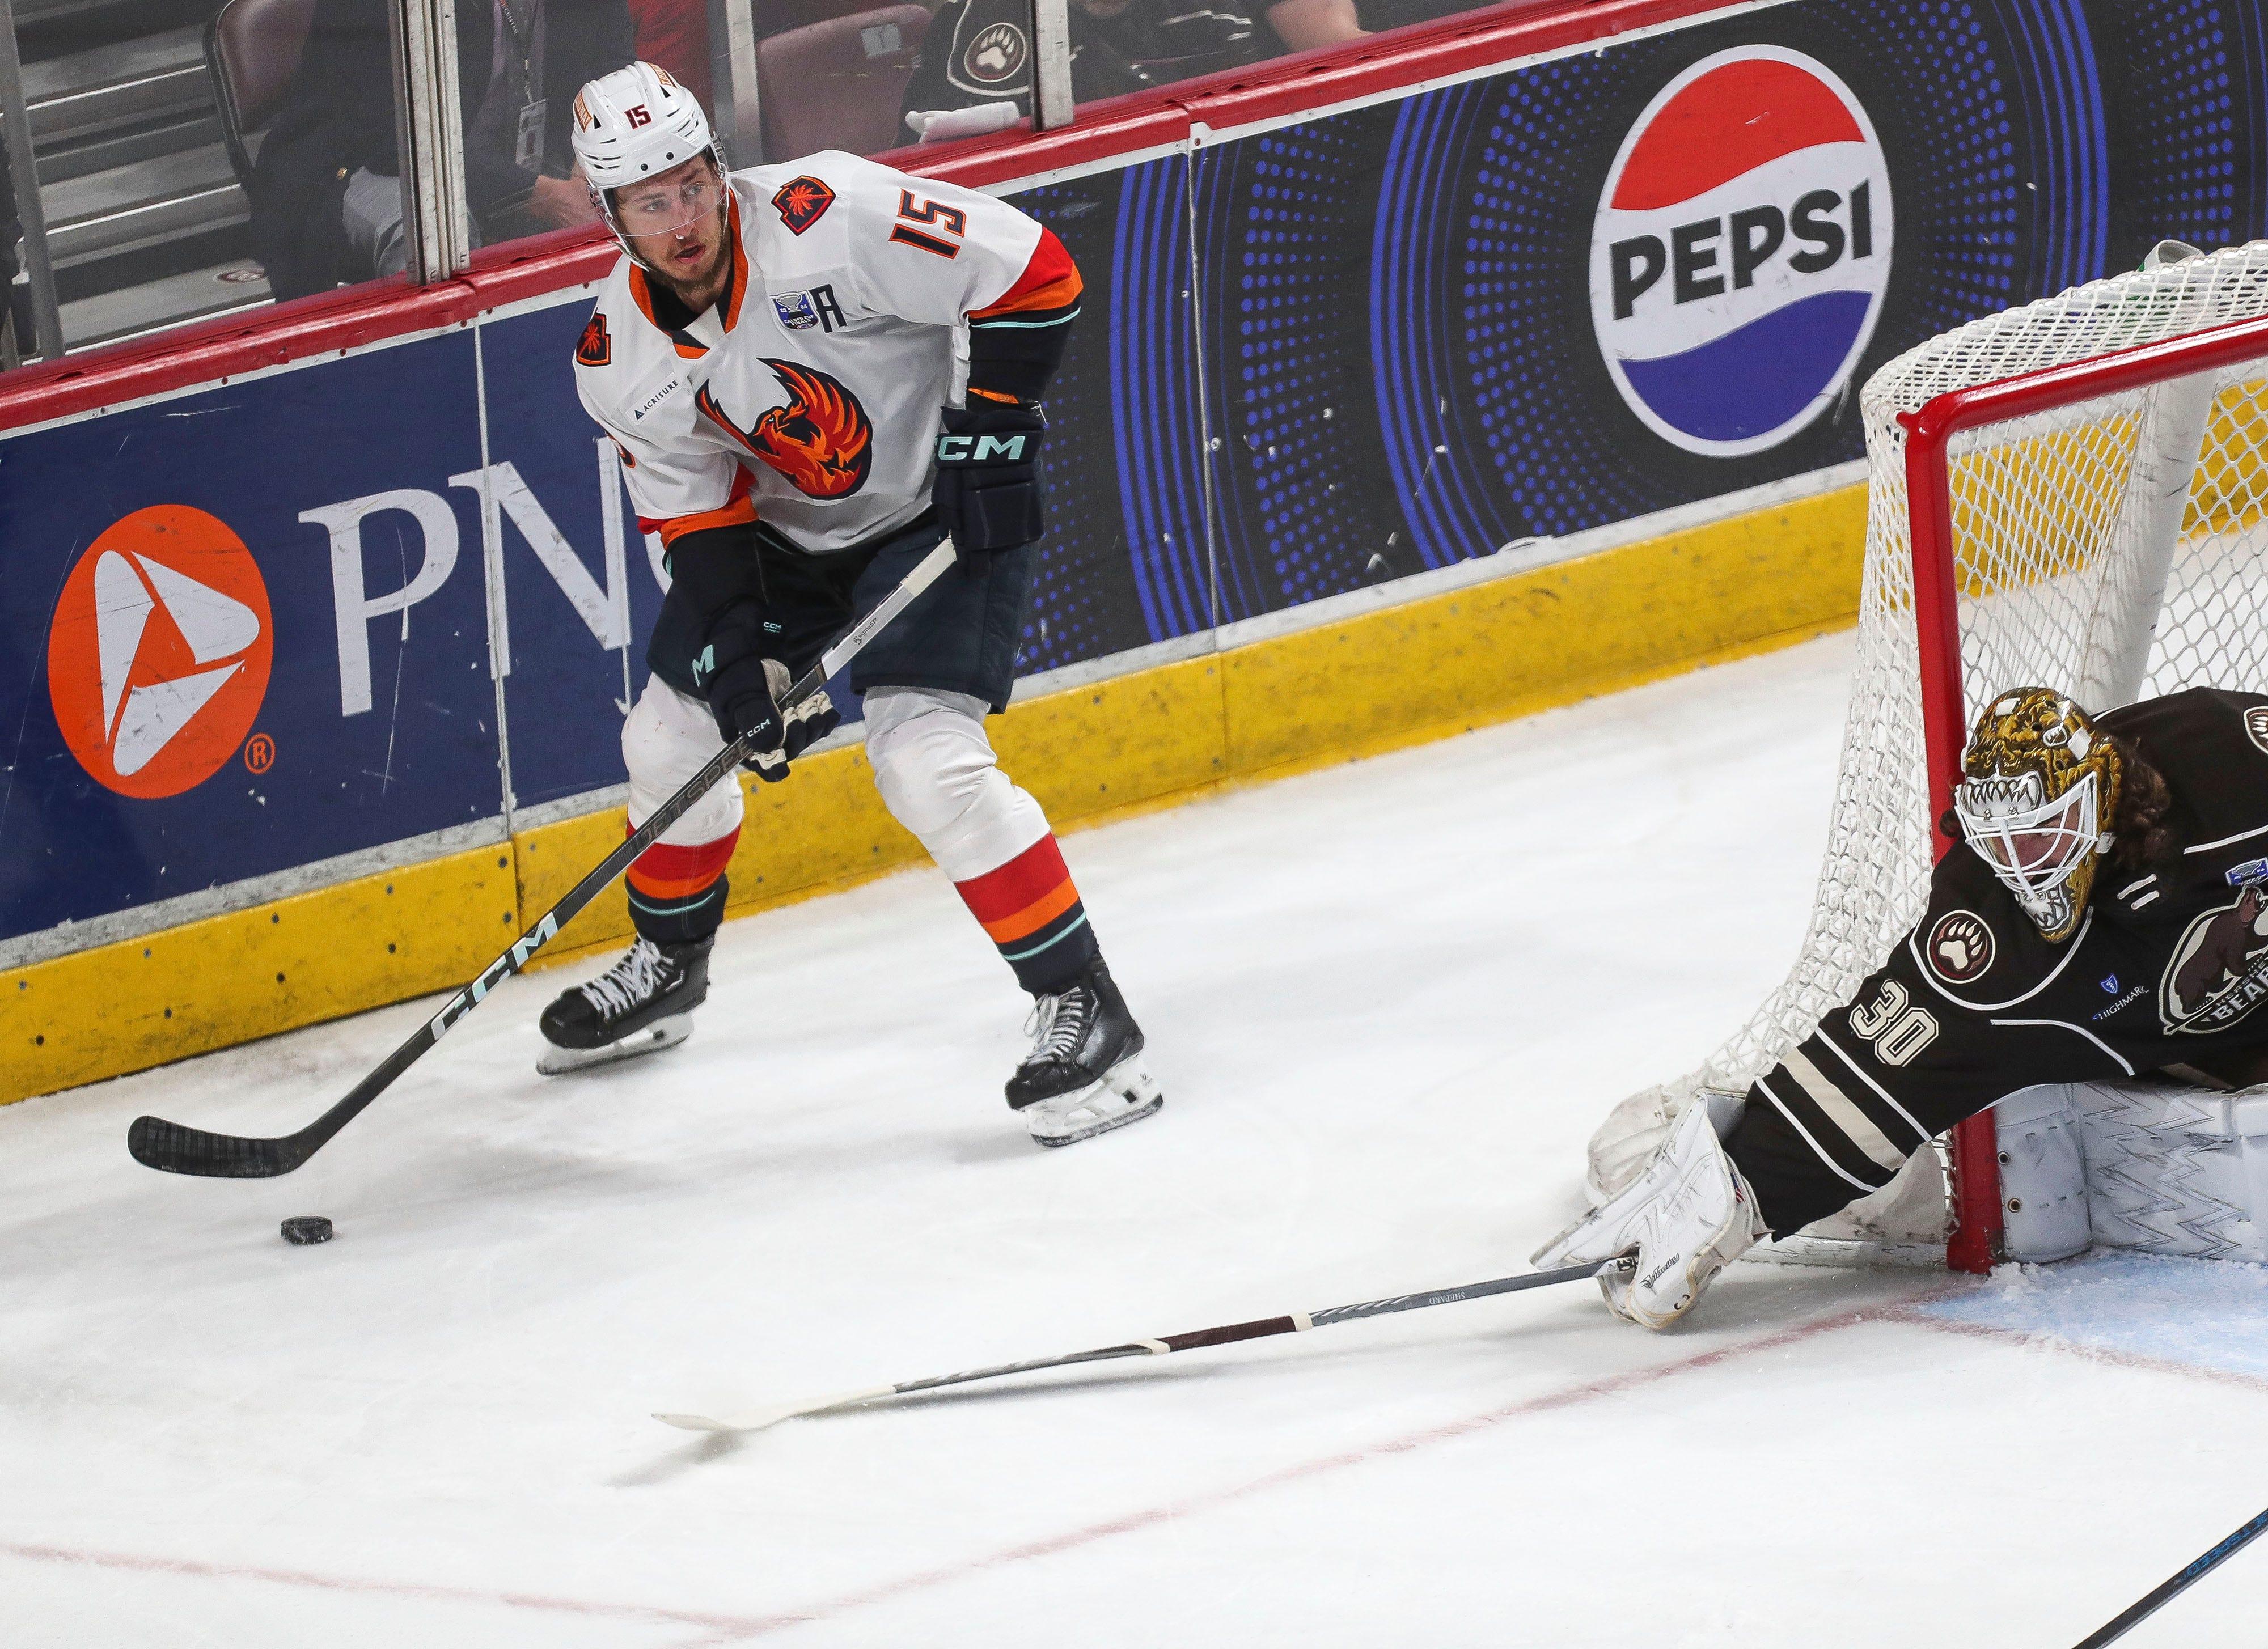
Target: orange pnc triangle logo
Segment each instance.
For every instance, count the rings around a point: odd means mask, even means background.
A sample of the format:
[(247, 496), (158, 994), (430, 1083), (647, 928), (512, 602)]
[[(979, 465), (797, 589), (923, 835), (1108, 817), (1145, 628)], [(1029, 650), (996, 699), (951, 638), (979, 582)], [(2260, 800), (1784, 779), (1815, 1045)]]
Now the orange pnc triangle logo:
[(48, 668), (51, 703), (66, 743), (87, 773), (112, 791), (144, 799), (173, 796), (202, 784), (228, 762), (249, 731), (264, 701), (273, 652), (271, 613), (264, 583), (249, 549), (225, 523), (209, 513), (183, 505), (157, 505), (136, 512), (112, 525), (90, 545), (66, 580), (50, 627)]

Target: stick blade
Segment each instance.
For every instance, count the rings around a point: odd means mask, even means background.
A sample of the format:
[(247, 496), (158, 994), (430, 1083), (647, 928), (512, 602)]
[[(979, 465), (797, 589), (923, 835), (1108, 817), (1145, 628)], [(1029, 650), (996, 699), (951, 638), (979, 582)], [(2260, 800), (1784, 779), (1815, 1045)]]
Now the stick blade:
[(655, 1413), (653, 1418), (680, 1429), (727, 1436), (762, 1430), (788, 1419), (851, 1406), (896, 1395), (896, 1387), (887, 1386), (843, 1393), (751, 1411), (722, 1418), (681, 1413)]
[(177, 1124), (158, 1117), (144, 1115), (131, 1124), (127, 1145), (134, 1159), (153, 1169), (174, 1174), (217, 1178), (261, 1178), (279, 1176), (296, 1168), (305, 1158), (291, 1150), (287, 1140), (243, 1137), (213, 1133)]

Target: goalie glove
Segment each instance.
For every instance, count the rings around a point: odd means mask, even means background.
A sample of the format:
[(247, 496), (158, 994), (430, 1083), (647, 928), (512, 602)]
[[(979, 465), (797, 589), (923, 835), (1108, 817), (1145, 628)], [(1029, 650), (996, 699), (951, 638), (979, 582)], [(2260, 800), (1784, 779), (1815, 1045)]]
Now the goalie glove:
[(984, 556), (1018, 548), (1041, 537), (1044, 526), (1036, 460), (1047, 425), (1038, 406), (974, 398), (966, 409), (944, 409), (932, 498), (939, 524), (952, 538), (963, 571), (975, 571)]
[(823, 688), (784, 710), (778, 702), (793, 682), (786, 665), (764, 654), (770, 644), (759, 606), (743, 601), (726, 610), (711, 626), (708, 644), (695, 663), (694, 676), (708, 700), (720, 735), (728, 744), (747, 734), (751, 747), (742, 763), (769, 783), (786, 778), (791, 761), (839, 725), (839, 716)]
[(1665, 1329), (1690, 1310), (1724, 1268), (1767, 1233), (1751, 1191), (1721, 1146), (1712, 1111), (1738, 1114), (1718, 1095), (1705, 1093), (1684, 1109), (1653, 1159), (1634, 1182), (1536, 1252), (1533, 1263), (1541, 1269), (1634, 1255), (1632, 1269), (1602, 1272), (1598, 1279), (1609, 1307), (1618, 1316), (1652, 1329)]

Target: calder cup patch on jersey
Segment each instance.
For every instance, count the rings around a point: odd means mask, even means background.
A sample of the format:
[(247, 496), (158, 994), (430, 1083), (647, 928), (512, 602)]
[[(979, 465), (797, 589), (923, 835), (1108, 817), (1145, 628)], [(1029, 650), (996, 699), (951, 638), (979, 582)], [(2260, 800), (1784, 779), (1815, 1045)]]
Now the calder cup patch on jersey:
[(247, 548), (225, 522), (193, 507), (170, 504), (144, 508), (117, 521), (94, 540), (66, 579), (50, 626), (48, 667), (51, 703), (63, 739), (86, 773), (114, 792), (141, 799), (166, 798), (188, 791), (215, 775), (240, 747), (264, 701), (273, 655), (272, 622), (265, 583)]
[(1781, 48), (1749, 45), (1695, 63), (1653, 99), (1625, 138), (1610, 170), (1593, 229), (1589, 278), (1594, 327), (1608, 372), (1630, 409), (1657, 436), (1690, 453), (1729, 458), (1764, 451), (1793, 438), (1843, 392), (1875, 328), (1890, 274), (1893, 238), (1892, 187), (1883, 150), (1867, 112), (1845, 85), (1816, 59)]
[(819, 319), (809, 293), (799, 291), (775, 294), (771, 300), (782, 326), (790, 330), (804, 330), (817, 326)]
[(2235, 902), (2199, 915), (2184, 932), (2160, 983), (2160, 1013), (2169, 1034), (2211, 1034), (2226, 1028), (2250, 1014), (2268, 995), (2268, 902), (2259, 887), (2247, 886)]
[(865, 484), (873, 460), (873, 427), (865, 409), (848, 387), (830, 375), (800, 364), (766, 357), (764, 362), (789, 398), (785, 404), (763, 412), (747, 430), (735, 423), (704, 385), (696, 394), (696, 409), (740, 445), (810, 497), (829, 499), (849, 497)]
[(1997, 950), (1991, 927), (1978, 916), (1963, 909), (1947, 912), (1932, 926), (1924, 948), (1932, 971), (1949, 984), (1965, 984), (1979, 978), (1991, 968)]
[(789, 180), (774, 194), (771, 202), (792, 233), (799, 236), (818, 222), (836, 200), (835, 193), (823, 180), (806, 174)]

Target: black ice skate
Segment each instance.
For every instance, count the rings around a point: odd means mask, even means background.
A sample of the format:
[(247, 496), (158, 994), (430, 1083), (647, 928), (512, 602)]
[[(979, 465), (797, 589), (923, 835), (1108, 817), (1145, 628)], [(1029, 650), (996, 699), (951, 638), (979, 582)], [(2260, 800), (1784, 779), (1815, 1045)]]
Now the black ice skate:
[(539, 1027), (548, 1045), (537, 1064), (541, 1074), (557, 1074), (655, 1052), (684, 1041), (691, 1030), (691, 1011), (706, 998), (711, 939), (685, 945), (659, 946), (640, 936), (626, 956), (597, 978), (562, 993), (542, 1013)]
[(1142, 1057), (1145, 1042), (1105, 964), (1097, 959), (1058, 994), (1038, 997), (1028, 1028), (1037, 1038), (1005, 1090), (1009, 1106), (1022, 1114), (1032, 1137), (1043, 1145), (1058, 1146), (1078, 1142), (1150, 1115), (1162, 1106), (1162, 1095)]

